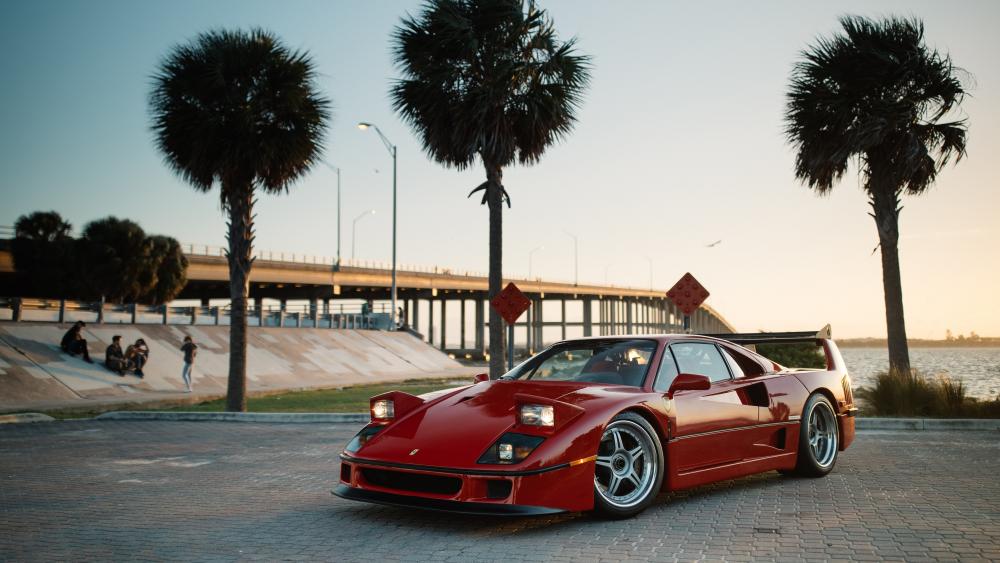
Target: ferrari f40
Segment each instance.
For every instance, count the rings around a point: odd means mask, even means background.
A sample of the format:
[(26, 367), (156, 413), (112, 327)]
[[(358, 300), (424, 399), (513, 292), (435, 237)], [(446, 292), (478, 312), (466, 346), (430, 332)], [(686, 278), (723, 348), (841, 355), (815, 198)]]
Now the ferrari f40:
[[(855, 436), (855, 408), (848, 371), (827, 327), (818, 332), (738, 334), (703, 336), (685, 334), (597, 337), (569, 340), (552, 345), (494, 381), (478, 375), (474, 384), (418, 396), (395, 391), (370, 398), (371, 421), (346, 446), (341, 454), (340, 481), (332, 493), (344, 499), (479, 514), (531, 515), (595, 510), (610, 518), (628, 518), (647, 508), (661, 491), (672, 491), (771, 470), (819, 478), (829, 473)], [(752, 350), (755, 344), (810, 342), (821, 348), (827, 361), (824, 369), (787, 369)]]

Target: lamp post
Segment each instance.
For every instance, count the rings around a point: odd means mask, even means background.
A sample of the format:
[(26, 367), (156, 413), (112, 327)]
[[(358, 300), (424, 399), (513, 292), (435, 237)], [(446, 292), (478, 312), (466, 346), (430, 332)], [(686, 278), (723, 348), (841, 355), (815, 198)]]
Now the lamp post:
[(341, 261), (341, 169), (325, 161), (321, 162), (337, 174), (337, 246), (335, 270), (339, 270)]
[(351, 255), (352, 262), (356, 257), (356, 228), (358, 221), (370, 215), (375, 215), (375, 209), (369, 209), (358, 216), (354, 219), (352, 229), (352, 257)]
[(532, 274), (533, 254), (538, 251), (544, 249), (544, 246), (539, 246), (529, 251), (528, 256), (529, 260), (528, 277), (529, 280), (533, 279)]
[(396, 328), (397, 294), (397, 147), (389, 141), (377, 126), (373, 124), (365, 122), (360, 122), (358, 126), (360, 130), (374, 129), (391, 155), (393, 160), (393, 193), (392, 216), (392, 261), (391, 284), (391, 320), (389, 330), (393, 332)]
[(574, 245), (574, 286), (578, 286), (578, 237), (574, 234), (568, 231), (564, 230), (564, 233), (573, 239)]

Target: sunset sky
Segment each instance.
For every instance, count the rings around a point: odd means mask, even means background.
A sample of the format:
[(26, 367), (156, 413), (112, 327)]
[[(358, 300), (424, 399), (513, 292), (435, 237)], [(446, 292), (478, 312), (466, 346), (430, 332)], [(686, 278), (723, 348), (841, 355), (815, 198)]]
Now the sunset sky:
[[(782, 134), (784, 96), (793, 62), (816, 37), (837, 32), (840, 14), (917, 16), (925, 22), (927, 43), (949, 53), (966, 72), (970, 95), (962, 106), (970, 125), (968, 158), (943, 172), (929, 194), (904, 200), (900, 246), (908, 333), (913, 338), (943, 338), (945, 331), (1000, 336), (1000, 195), (996, 169), (1000, 146), (1000, 2), (587, 2), (542, 1), (563, 37), (578, 36), (578, 50), (593, 57), (593, 79), (574, 132), (534, 166), (509, 168), (504, 177), (514, 205), (505, 215), (504, 273), (521, 277), (528, 272), (528, 252), (537, 246), (533, 273), (544, 278), (573, 280), (571, 232), (580, 238), (580, 281), (647, 287), (651, 256), (655, 286), (665, 289), (688, 270), (713, 292), (708, 302), (741, 331), (813, 329), (830, 322), (839, 337), (884, 336), (885, 324), (877, 235), (856, 173), (850, 172), (830, 196), (818, 197), (793, 179), (793, 153)], [(47, 2), (6, 0), (0, 28), (0, 225), (12, 225), (20, 214), (55, 209), (80, 229), (87, 221), (111, 214), (135, 220), (150, 232), (168, 234), (185, 243), (223, 245), (225, 229), (216, 194), (198, 194), (167, 170), (153, 146), (146, 100), (155, 66), (171, 47), (211, 28), (262, 26), (276, 33), (290, 46), (310, 51), (321, 74), (319, 86), (335, 107), (326, 150), (326, 160), (343, 167), (342, 255), (351, 256), (351, 220), (369, 208), (377, 213), (358, 222), (358, 258), (390, 260), (391, 159), (375, 134), (357, 130), (357, 121), (374, 121), (399, 148), (399, 262), (487, 271), (487, 209), (465, 195), (485, 178), (480, 168), (458, 172), (430, 162), (411, 131), (392, 112), (386, 91), (397, 73), (390, 58), (390, 33), (402, 15), (419, 11), (420, 2), (82, 1)], [(335, 175), (320, 166), (284, 196), (262, 197), (257, 209), (259, 249), (325, 255), (336, 254)]]

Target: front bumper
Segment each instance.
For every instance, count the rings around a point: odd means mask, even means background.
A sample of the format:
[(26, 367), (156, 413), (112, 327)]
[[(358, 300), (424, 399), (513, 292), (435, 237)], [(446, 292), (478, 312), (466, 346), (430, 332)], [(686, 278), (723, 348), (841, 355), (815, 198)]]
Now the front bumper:
[(584, 511), (593, 509), (593, 486), (594, 460), (572, 464), (563, 464), (527, 471), (488, 469), (464, 469), (420, 466), (363, 459), (344, 454), (341, 457), (341, 481), (332, 493), (338, 497), (359, 501), (463, 513), (522, 516), (551, 514), (567, 511)]
[(546, 507), (478, 502), (470, 502), (430, 498), (389, 493), (373, 490), (354, 488), (344, 484), (340, 484), (332, 490), (332, 494), (345, 499), (380, 504), (449, 512), (478, 515), (521, 516), (535, 516), (556, 514), (565, 510)]

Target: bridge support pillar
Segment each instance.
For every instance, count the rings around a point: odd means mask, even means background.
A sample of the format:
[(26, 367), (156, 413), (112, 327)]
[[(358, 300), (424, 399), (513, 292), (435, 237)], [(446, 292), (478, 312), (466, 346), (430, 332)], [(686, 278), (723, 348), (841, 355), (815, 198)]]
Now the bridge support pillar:
[(443, 352), (446, 347), (446, 309), (447, 299), (443, 297), (440, 301), (441, 306), (440, 317), (440, 348)]
[(631, 334), (634, 332), (633, 313), (634, 306), (637, 303), (634, 303), (629, 300), (625, 300), (624, 305), (626, 310), (625, 314), (626, 318), (626, 334)]
[(313, 324), (313, 328), (317, 328), (319, 319), (319, 303), (318, 298), (311, 298), (310, 301), (310, 306), (309, 310), (310, 318)]
[(419, 322), (420, 320), (419, 314), (420, 308), (420, 299), (413, 299), (412, 312), (411, 314), (412, 318), (412, 322), (411, 326), (415, 331), (420, 332)]
[(475, 349), (479, 352), (484, 352), (485, 350), (484, 340), (485, 330), (485, 316), (484, 312), (485, 300), (481, 298), (475, 299)]
[(537, 299), (535, 304), (536, 312), (533, 316), (535, 324), (535, 336), (533, 339), (531, 353), (544, 347), (543, 334), (543, 325), (544, 321), (543, 308), (543, 299)]
[(462, 297), (458, 302), (460, 309), (460, 339), (459, 348), (463, 350), (466, 349), (466, 327), (467, 323), (466, 314), (466, 300)]
[(429, 344), (434, 345), (434, 299), (428, 299), (428, 319), (427, 340)]
[(561, 315), (560, 319), (561, 323), (561, 339), (564, 340), (567, 338), (567, 323), (566, 298), (560, 300), (561, 308)]
[(66, 300), (64, 299), (60, 299), (58, 323), (65, 323)]
[(582, 299), (583, 311), (582, 319), (583, 325), (583, 336), (586, 337), (592, 336), (592, 300), (588, 298)]

